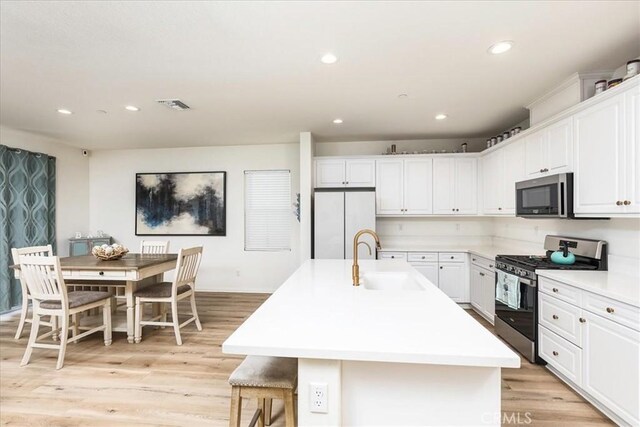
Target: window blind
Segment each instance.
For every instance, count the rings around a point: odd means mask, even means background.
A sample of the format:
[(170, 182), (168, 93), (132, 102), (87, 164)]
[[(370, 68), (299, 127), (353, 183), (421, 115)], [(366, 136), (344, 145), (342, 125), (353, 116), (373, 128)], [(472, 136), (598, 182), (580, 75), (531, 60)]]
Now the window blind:
[(245, 171), (245, 251), (267, 251), (290, 250), (292, 213), (290, 170), (263, 170), (261, 171)]

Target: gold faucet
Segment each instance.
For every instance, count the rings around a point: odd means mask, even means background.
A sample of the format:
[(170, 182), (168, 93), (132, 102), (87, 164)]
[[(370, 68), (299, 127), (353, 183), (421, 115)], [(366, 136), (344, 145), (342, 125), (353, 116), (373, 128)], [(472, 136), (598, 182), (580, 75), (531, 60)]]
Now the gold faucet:
[(362, 243), (366, 245), (369, 249), (369, 254), (371, 254), (371, 247), (365, 242), (358, 242), (359, 238), (364, 234), (370, 234), (374, 238), (376, 245), (376, 249), (381, 249), (380, 241), (378, 235), (372, 230), (368, 229), (364, 229), (357, 232), (354, 237), (353, 246), (353, 257), (352, 274), (353, 286), (359, 286), (360, 282), (359, 277), (358, 252), (358, 246)]

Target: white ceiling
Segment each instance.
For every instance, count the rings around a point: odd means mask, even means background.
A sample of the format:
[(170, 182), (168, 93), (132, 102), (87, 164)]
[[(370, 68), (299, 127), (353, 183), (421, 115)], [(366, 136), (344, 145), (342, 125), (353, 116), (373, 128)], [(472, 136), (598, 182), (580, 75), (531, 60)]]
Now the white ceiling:
[[(640, 54), (640, 2), (297, 2), (24, 2), (2, 1), (0, 13), (0, 125), (51, 135), (83, 148), (161, 147), (295, 142), (300, 131), (312, 131), (320, 141), (486, 136), (510, 127), (527, 116), (523, 106), (576, 71), (614, 69)], [(154, 100), (176, 97), (191, 105), (192, 111), (178, 112), (157, 104)], [(513, 50), (497, 57), (486, 52), (490, 44), (504, 39), (516, 41)], [(340, 58), (335, 65), (320, 64), (319, 57), (330, 50)], [(450, 115), (446, 121), (437, 121), (432, 117), (440, 111)], [(123, 110), (128, 103), (141, 107), (138, 113)], [(63, 107), (75, 112), (65, 117), (55, 111)], [(345, 119), (340, 126), (331, 123), (336, 116)]]

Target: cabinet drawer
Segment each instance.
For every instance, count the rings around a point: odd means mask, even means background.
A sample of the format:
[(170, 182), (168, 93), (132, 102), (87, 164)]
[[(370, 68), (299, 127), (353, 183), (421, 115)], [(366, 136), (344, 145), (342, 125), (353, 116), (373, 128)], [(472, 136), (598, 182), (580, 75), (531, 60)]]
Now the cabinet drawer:
[(640, 308), (636, 307), (588, 292), (584, 292), (583, 297), (583, 308), (588, 311), (592, 312), (602, 317), (640, 332)]
[(478, 266), (488, 270), (494, 271), (495, 263), (496, 262), (492, 259), (485, 258), (477, 255), (471, 254), (471, 263)]
[(408, 262), (438, 262), (438, 253), (432, 252), (431, 253), (427, 252), (409, 252), (408, 255)]
[(100, 271), (78, 270), (73, 270), (71, 273), (72, 277), (85, 278), (119, 278), (123, 279), (127, 277), (127, 271)]
[(438, 258), (439, 262), (464, 262), (466, 258), (466, 253), (450, 253), (442, 252), (438, 254)]
[(378, 255), (378, 259), (397, 259), (406, 261), (407, 259), (407, 253), (405, 252), (379, 252)]
[(582, 350), (544, 327), (539, 327), (539, 356), (577, 385), (580, 386), (582, 379)]
[(577, 306), (581, 306), (581, 291), (574, 287), (543, 277), (539, 277), (539, 290), (561, 300)]
[(581, 310), (579, 307), (568, 304), (548, 295), (541, 293), (539, 296), (539, 323), (548, 329), (579, 347), (582, 347), (581, 322), (580, 324)]

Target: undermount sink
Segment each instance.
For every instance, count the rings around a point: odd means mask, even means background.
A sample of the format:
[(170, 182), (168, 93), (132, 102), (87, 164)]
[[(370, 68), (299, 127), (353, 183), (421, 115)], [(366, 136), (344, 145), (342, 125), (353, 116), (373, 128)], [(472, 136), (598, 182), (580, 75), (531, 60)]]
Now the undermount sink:
[(366, 273), (362, 276), (361, 285), (364, 289), (370, 290), (391, 291), (423, 291), (424, 287), (413, 277), (410, 274), (402, 272), (378, 272), (374, 273)]

